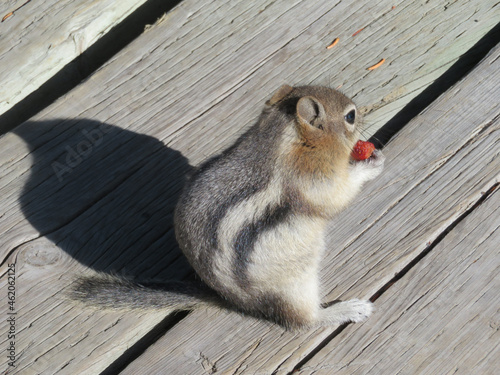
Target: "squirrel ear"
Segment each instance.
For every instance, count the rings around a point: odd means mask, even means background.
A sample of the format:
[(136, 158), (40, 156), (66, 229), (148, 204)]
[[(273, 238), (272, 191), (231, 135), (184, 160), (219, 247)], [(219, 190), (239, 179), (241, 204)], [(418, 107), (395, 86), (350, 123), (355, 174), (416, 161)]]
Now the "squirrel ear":
[(285, 98), (293, 89), (294, 88), (288, 85), (284, 85), (280, 87), (266, 103), (266, 105), (272, 106), (273, 105)]
[(325, 118), (325, 111), (323, 105), (315, 98), (310, 96), (306, 96), (301, 98), (298, 102), (296, 107), (297, 111), (297, 116), (300, 123), (304, 125), (307, 124), (311, 126), (316, 127), (322, 129), (321, 123)]

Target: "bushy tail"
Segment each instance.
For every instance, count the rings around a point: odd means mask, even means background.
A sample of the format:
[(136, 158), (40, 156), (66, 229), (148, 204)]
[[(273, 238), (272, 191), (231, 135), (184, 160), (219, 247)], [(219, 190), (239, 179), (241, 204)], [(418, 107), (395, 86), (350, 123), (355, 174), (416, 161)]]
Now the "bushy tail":
[(69, 292), (69, 298), (94, 307), (109, 309), (141, 309), (146, 310), (157, 309), (190, 310), (206, 305), (222, 307), (223, 301), (216, 293), (207, 287), (193, 283), (174, 281), (162, 283), (150, 283), (140, 284), (122, 277), (106, 274), (97, 274), (99, 275), (79, 278), (73, 283)]

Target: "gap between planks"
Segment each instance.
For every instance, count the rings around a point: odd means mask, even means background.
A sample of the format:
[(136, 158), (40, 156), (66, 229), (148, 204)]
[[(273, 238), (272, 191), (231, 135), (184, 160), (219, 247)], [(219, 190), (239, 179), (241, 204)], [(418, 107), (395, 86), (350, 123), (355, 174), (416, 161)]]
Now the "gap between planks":
[[(435, 240), (428, 244), (428, 247), (407, 264), (408, 265), (399, 272), (389, 281), (375, 293), (370, 297), (370, 301), (374, 302), (393, 286), (430, 253), (454, 228), (475, 210), (492, 194), (493, 194), (500, 184), (497, 182), (490, 187), (473, 205), (447, 227), (441, 233)], [(291, 375), (298, 371), (312, 359), (325, 347), (352, 323), (348, 323), (342, 325), (319, 344), (301, 361), (287, 374)], [(279, 366), (273, 373), (275, 374), (279, 371)]]
[[(479, 41), (472, 49), (468, 51), (441, 77), (437, 80), (438, 84), (430, 90), (425, 90), (399, 112), (396, 117), (401, 118), (412, 119), (408, 116), (416, 116), (416, 107), (418, 113), (425, 109), (441, 94), (445, 92), (467, 75), (472, 68), (469, 64), (472, 60), (476, 63), (485, 57), (496, 45), (489, 44), (495, 40), (491, 37), (499, 33), (499, 24), (494, 29)], [(414, 267), (440, 243), (450, 231), (476, 209), (499, 186), (496, 182), (489, 190), (447, 227), (427, 247), (412, 260), (388, 282), (369, 298), (372, 302), (376, 301), (379, 297)], [(170, 325), (163, 333), (155, 336), (154, 340), (145, 341), (134, 345), (136, 355), (127, 357), (126, 353), (118, 359), (121, 371), (127, 364), (132, 362), (151, 345), (163, 336), (174, 325)], [(350, 325), (344, 324), (338, 328), (318, 344), (304, 359), (299, 362), (289, 374), (299, 369), (310, 360), (324, 347)], [(372, 137), (376, 138), (378, 134), (383, 134), (385, 144), (402, 130), (405, 126), (394, 127), (391, 119), (388, 127), (384, 127)], [(458, 152), (472, 142), (479, 135), (487, 129), (489, 125), (495, 122), (496, 117), (469, 138), (455, 153)], [(451, 156), (431, 172), (425, 176), (424, 181), (445, 165), (453, 156)], [(115, 368), (113, 363), (109, 369), (101, 374), (110, 375), (119, 373), (110, 370)], [(473, 59), (480, 50), (481, 59), (477, 61)], [(365, 231), (374, 225), (378, 221), (376, 220)], [(279, 372), (279, 366), (273, 373)], [(482, 48), (486, 46), (489, 47), (486, 51)], [(443, 88), (439, 93), (437, 88)], [(409, 192), (400, 198), (402, 199), (406, 196)], [(185, 318), (185, 314), (178, 322)], [(442, 82), (448, 82), (444, 86)]]
[[(103, 65), (122, 49), (143, 32), (145, 27), (155, 21), (182, 1), (180, 0), (164, 2), (157, 0), (148, 2), (140, 7), (65, 67), (36, 91), (21, 101), (8, 111), (0, 116), (0, 135), (12, 129), (45, 108), (75, 87)], [(469, 73), (471, 69), (485, 57), (496, 44), (500, 33), (500, 22), (484, 36), (470, 49), (466, 52), (442, 75), (432, 84), (410, 102), (371, 137), (370, 141), (380, 147), (384, 145), (406, 125), (408, 121), (422, 111), (440, 95)], [(84, 209), (72, 218), (49, 233), (43, 233), (13, 248), (0, 262), (0, 267), (6, 260), (18, 247), (51, 233), (68, 224), (87, 209)], [(190, 121), (196, 120), (218, 103), (216, 103)], [(116, 38), (119, 32), (121, 43), (112, 43)], [(74, 76), (76, 65), (79, 65), (78, 77)], [(86, 62), (85, 69), (81, 69), (82, 60)], [(63, 76), (66, 83), (62, 86), (60, 81)], [(98, 197), (89, 207), (102, 198)], [(68, 80), (68, 74), (74, 77)], [(35, 104), (44, 102), (42, 105)]]
[(58, 72), (48, 79), (37, 89), (26, 96), (6, 111), (0, 115), (0, 135), (6, 133), (34, 116), (80, 84), (110, 60), (119, 52), (148, 29), (151, 25), (161, 21), (163, 16), (183, 0), (148, 0), (115, 26), (79, 55), (63, 67)]
[[(466, 148), (471, 147), (480, 139), (484, 138), (487, 134), (487, 129), (489, 129), (495, 120), (490, 121), (482, 123), (481, 122), (477, 128), (471, 129), (473, 135), (468, 139), (462, 140), (455, 150), (453, 154), (445, 154), (434, 167), (430, 168), (428, 172), (430, 173), (429, 176), (434, 176), (436, 172), (444, 169), (449, 169), (456, 165), (461, 159), (458, 155), (455, 159), (453, 156), (458, 154)], [(461, 207), (458, 211), (456, 216), (454, 215), (450, 218), (451, 220), (445, 222), (445, 226), (440, 226), (438, 231), (434, 233), (431, 233), (430, 239), (435, 242), (438, 237), (446, 233), (449, 227), (458, 220), (464, 213), (464, 212), (469, 210), (482, 198), (476, 198), (480, 195), (478, 190), (471, 198), (468, 202), (467, 207)], [(472, 83), (468, 81), (474, 81), (475, 75), (463, 81), (465, 82), (459, 87), (455, 89), (450, 90), (451, 97), (454, 97), (454, 95), (462, 90), (472, 87), (474, 87)], [(400, 270), (404, 270), (411, 261), (417, 257), (423, 252), (420, 248), (416, 250), (411, 259), (406, 259), (402, 262)], [(489, 119), (498, 119), (498, 115), (487, 118)], [(487, 189), (491, 187), (491, 184), (484, 187)], [(381, 284), (383, 288), (383, 286), (387, 285), (387, 282)], [(498, 181), (498, 179), (492, 179), (495, 181), (495, 185)], [(480, 70), (477, 70), (475, 74), (477, 75)], [(374, 294), (372, 291), (372, 295), (375, 295), (377, 290), (376, 289)], [(124, 373), (131, 373), (129, 370)], [(395, 159), (398, 159), (399, 155), (397, 155)], [(305, 351), (302, 347), (301, 352)], [(288, 363), (290, 365), (294, 366), (296, 365)], [(288, 371), (285, 370), (288, 374), (290, 372)], [(438, 177), (434, 177), (439, 179), (439, 174)], [(219, 361), (214, 359), (215, 362)], [(281, 368), (280, 371), (285, 369)], [(295, 354), (294, 357), (298, 357)], [(393, 279), (391, 277), (389, 280)], [(186, 350), (188, 348), (183, 348)], [(169, 337), (172, 338), (172, 335)], [(468, 123), (467, 121), (464, 123)]]

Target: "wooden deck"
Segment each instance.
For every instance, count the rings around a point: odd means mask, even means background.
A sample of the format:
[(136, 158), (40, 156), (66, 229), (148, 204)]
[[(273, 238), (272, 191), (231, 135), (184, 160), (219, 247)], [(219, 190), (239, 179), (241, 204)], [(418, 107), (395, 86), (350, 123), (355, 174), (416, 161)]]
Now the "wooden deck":
[[(3, 127), (1, 121), (22, 101), (24, 107), (39, 106), (40, 86), (51, 92), (51, 79), (72, 64), (77, 57), (145, 1), (126, 1), (115, 8), (112, 1), (11, 2), (2, 2), (0, 18), (21, 6), (0, 25), (0, 129), (6, 132), (0, 136), (0, 288), (4, 297), (0, 302), (0, 372), (10, 374), (493, 374), (500, 368), (500, 191), (500, 51), (499, 38), (500, 4), (490, 1), (331, 1), (267, 0), (227, 2), (184, 0), (169, 12), (150, 15), (156, 22), (87, 78), (28, 120)], [(257, 117), (270, 94), (283, 83), (329, 85), (351, 96), (365, 113), (365, 138), (374, 135), (385, 144), (386, 168), (378, 179), (366, 187), (354, 203), (331, 222), (321, 276), (325, 301), (355, 297), (373, 299), (377, 311), (365, 323), (293, 333), (264, 322), (230, 312), (218, 312), (208, 309), (187, 313), (98, 311), (75, 306), (63, 297), (66, 287), (78, 275), (95, 272), (120, 272), (139, 278), (182, 279), (191, 277), (191, 270), (177, 247), (173, 233), (172, 212), (187, 171), (232, 143)], [(8, 300), (9, 281), (15, 290), (15, 302)], [(384, 57), (385, 63), (373, 71), (366, 70)], [(340, 41), (332, 49), (325, 48), (337, 37)], [(15, 367), (9, 366), (11, 350), (15, 357)]]

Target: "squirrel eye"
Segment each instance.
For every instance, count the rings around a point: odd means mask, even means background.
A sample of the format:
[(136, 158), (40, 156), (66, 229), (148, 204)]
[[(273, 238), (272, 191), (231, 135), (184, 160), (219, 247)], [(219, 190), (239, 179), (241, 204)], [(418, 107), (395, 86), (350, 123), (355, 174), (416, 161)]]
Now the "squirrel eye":
[(355, 110), (352, 110), (346, 114), (345, 117), (344, 117), (347, 122), (352, 125), (353, 123), (354, 125), (355, 117)]

